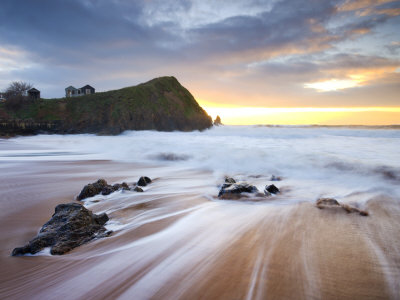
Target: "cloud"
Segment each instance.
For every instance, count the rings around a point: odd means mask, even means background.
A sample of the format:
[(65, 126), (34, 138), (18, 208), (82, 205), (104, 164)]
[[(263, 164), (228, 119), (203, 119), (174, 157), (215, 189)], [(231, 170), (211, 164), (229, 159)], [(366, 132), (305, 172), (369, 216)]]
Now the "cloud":
[[(281, 102), (287, 104), (306, 99), (313, 99), (313, 89), (304, 89), (304, 83), (310, 84), (332, 80), (357, 82), (357, 87), (383, 86), (388, 79), (394, 85), (398, 77), (392, 76), (398, 66), (398, 46), (390, 43), (395, 39), (392, 33), (383, 30), (384, 25), (393, 29), (398, 9), (395, 1), (310, 1), (212, 0), (139, 0), (135, 1), (121, 0), (70, 0), (66, 1), (50, 0), (33, 1), (21, 0), (2, 0), (0, 14), (0, 51), (13, 51), (14, 54), (0, 54), (0, 83), (13, 80), (27, 80), (44, 87), (43, 96), (61, 96), (65, 85), (79, 85), (83, 82), (95, 85), (98, 90), (112, 89), (135, 84), (161, 75), (175, 75), (199, 97), (209, 97), (209, 101), (224, 101), (224, 93), (238, 103), (244, 98), (256, 104)], [(387, 58), (383, 53), (371, 53), (371, 47), (358, 47), (357, 53), (343, 46), (348, 41), (355, 45), (364, 37), (387, 39), (378, 50), (386, 49)], [(348, 88), (341, 91), (355, 90)]]

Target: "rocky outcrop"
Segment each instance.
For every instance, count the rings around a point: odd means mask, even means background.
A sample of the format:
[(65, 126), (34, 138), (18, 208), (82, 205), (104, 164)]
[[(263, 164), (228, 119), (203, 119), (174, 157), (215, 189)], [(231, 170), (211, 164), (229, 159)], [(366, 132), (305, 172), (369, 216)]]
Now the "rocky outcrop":
[(93, 239), (107, 236), (112, 233), (103, 226), (108, 220), (108, 216), (104, 213), (100, 215), (94, 214), (79, 203), (59, 204), (55, 209), (55, 212), (50, 220), (40, 229), (39, 234), (26, 245), (19, 248), (15, 248), (12, 252), (13, 257), (26, 254), (34, 254), (49, 246), (50, 248), (50, 253), (54, 255), (61, 255), (79, 246), (88, 242)]
[(105, 189), (105, 195), (108, 187), (110, 187), (104, 179), (100, 179), (96, 181), (96, 182), (88, 184), (85, 186), (84, 187), (80, 193), (77, 198), (77, 200), (82, 200), (86, 198), (92, 197), (101, 193), (102, 193), (103, 189)]
[[(102, 179), (100, 179), (96, 181), (97, 182), (86, 184), (80, 193), (77, 197), (78, 201), (101, 194), (104, 195), (108, 195), (116, 191), (121, 190), (131, 190), (126, 182), (121, 183), (117, 183), (113, 185), (109, 185), (106, 180)], [(133, 191), (137, 191), (133, 188), (132, 189)]]
[(31, 119), (0, 119), (0, 137), (8, 136), (23, 135), (31, 135), (45, 133), (49, 132), (56, 133), (62, 133), (62, 123), (59, 121), (42, 121), (38, 122)]
[(218, 196), (218, 198), (223, 199), (239, 199), (243, 197), (247, 197), (248, 195), (246, 194), (254, 194), (258, 193), (258, 189), (254, 186), (249, 184), (246, 182), (236, 182), (233, 178), (227, 177), (225, 178), (225, 182), (221, 187)]
[(358, 213), (363, 216), (368, 216), (369, 214), (367, 211), (361, 210), (355, 207), (351, 206), (347, 204), (339, 203), (336, 199), (330, 198), (321, 198), (316, 201), (316, 207), (320, 209), (330, 208), (328, 209), (336, 208), (340, 208), (344, 210), (348, 213), (352, 213), (354, 212)]
[(214, 126), (218, 126), (222, 125), (221, 119), (219, 115), (218, 114), (213, 123)]

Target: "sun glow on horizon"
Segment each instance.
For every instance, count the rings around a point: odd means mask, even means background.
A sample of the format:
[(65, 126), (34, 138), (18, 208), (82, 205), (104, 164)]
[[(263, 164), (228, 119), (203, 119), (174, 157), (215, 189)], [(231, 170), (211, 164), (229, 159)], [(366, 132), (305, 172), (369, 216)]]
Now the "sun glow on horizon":
[(307, 125), (311, 124), (332, 125), (391, 125), (400, 124), (400, 107), (290, 107), (286, 108), (278, 107), (269, 108), (265, 107), (230, 107), (226, 106), (222, 107), (204, 105), (203, 107), (214, 120), (218, 114), (221, 118), (223, 123), (229, 125), (248, 125), (265, 124), (288, 125)]

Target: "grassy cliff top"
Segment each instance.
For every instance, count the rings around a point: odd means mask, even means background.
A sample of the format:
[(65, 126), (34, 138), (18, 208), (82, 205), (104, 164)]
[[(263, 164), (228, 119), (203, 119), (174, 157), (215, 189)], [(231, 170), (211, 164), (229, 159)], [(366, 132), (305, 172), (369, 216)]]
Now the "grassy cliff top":
[[(211, 119), (199, 105), (189, 91), (181, 85), (175, 77), (160, 77), (138, 85), (115, 90), (76, 97), (53, 99), (42, 99), (25, 103), (17, 108), (11, 108), (4, 103), (0, 103), (0, 120), (31, 120), (39, 122), (61, 121), (67, 127), (81, 129), (85, 132), (95, 132), (111, 126), (117, 131), (132, 129), (185, 130), (197, 129), (194, 123), (201, 122), (200, 130), (211, 126)], [(85, 131), (84, 128), (90, 128)]]

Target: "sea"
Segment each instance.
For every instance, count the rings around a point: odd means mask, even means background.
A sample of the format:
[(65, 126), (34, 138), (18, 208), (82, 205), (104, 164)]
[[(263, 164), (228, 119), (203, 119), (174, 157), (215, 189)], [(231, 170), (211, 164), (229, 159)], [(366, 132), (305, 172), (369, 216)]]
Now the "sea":
[[(2, 190), (0, 201), (0, 264), (4, 271), (0, 279), (0, 299), (54, 299), (58, 297), (69, 299), (365, 299), (400, 299), (400, 129), (396, 127), (342, 126), (228, 126), (224, 125), (202, 131), (184, 132), (128, 131), (116, 136), (102, 136), (90, 134), (66, 135), (41, 135), (0, 139), (0, 179)], [(100, 195), (79, 202), (95, 213), (107, 213), (110, 218), (105, 227), (114, 232), (110, 237), (94, 240), (62, 256), (51, 256), (48, 248), (32, 256), (10, 257), (12, 249), (26, 244), (52, 215), (55, 205), (73, 201), (85, 184), (104, 178), (111, 184), (124, 181), (132, 186), (142, 176), (149, 176), (154, 182), (143, 188), (145, 192), (119, 191), (106, 196)], [(268, 185), (275, 184), (281, 192), (275, 195), (235, 200), (217, 198), (219, 190), (227, 176), (256, 186), (261, 194)], [(318, 209), (315, 204), (319, 198), (330, 198), (368, 212), (367, 216), (347, 212), (339, 207)]]

